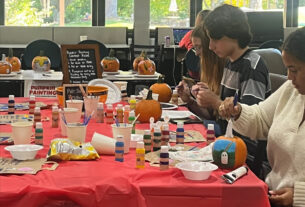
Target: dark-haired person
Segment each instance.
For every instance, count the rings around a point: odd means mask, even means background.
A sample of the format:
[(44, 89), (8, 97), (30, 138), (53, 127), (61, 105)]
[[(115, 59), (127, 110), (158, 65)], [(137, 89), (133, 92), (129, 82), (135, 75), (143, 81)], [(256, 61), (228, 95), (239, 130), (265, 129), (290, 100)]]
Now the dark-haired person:
[[(225, 4), (216, 8), (208, 14), (204, 21), (205, 28), (209, 37), (209, 48), (217, 55), (222, 58), (227, 58), (228, 60), (225, 65), (221, 83), (220, 93), (220, 97), (211, 90), (199, 85), (193, 90), (198, 90), (196, 97), (197, 103), (201, 106), (207, 108), (212, 108), (217, 111), (222, 100), (233, 95), (237, 92), (239, 97), (238, 101), (250, 105), (256, 104), (269, 96), (271, 92), (271, 88), (268, 70), (261, 57), (255, 52), (249, 49), (248, 45), (252, 38), (249, 25), (245, 14), (240, 8)], [(228, 122), (225, 120), (220, 120), (218, 121), (224, 134)]]
[(256, 105), (250, 106), (238, 103), (234, 108), (232, 97), (228, 98), (220, 105), (219, 112), (223, 117), (235, 117), (235, 121), (233, 122), (233, 126), (236, 131), (253, 139), (265, 137), (267, 140), (267, 155), (272, 169), (265, 180), (270, 189), (270, 199), (271, 203), (279, 206), (305, 206), (305, 144), (305, 50), (305, 26), (290, 34), (282, 46), (282, 55), (283, 61), (288, 70), (288, 81), (283, 84), (280, 88), (264, 101)]

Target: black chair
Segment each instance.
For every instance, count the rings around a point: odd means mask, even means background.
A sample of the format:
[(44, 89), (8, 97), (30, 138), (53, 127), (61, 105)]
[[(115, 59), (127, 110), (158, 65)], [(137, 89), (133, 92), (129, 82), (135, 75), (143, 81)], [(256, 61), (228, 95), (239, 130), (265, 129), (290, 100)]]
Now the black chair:
[(283, 43), (283, 41), (281, 40), (271, 40), (264, 42), (260, 45), (259, 44), (259, 49), (273, 48), (277, 49), (281, 51), (281, 47)]
[(271, 85), (271, 91), (272, 93), (276, 91), (283, 83), (287, 81), (288, 77), (287, 76), (273, 73), (269, 73)]
[(33, 58), (40, 55), (40, 50), (44, 51), (44, 56), (46, 56), (50, 59), (51, 63), (51, 69), (53, 69), (56, 71), (61, 71), (62, 60), (61, 59), (61, 52), (60, 48), (58, 44), (52, 41), (43, 39), (39, 39), (41, 40), (35, 40), (26, 46), (24, 54), (21, 59), (22, 63), (22, 68), (25, 69), (32, 69), (32, 62)]
[(265, 179), (267, 175), (271, 170), (267, 157), (266, 147), (267, 145), (267, 141), (265, 140), (259, 140), (257, 143), (256, 151), (255, 153), (253, 162), (249, 164), (250, 163), (247, 163), (250, 168), (256, 176), (262, 180), (266, 180)]
[(193, 79), (197, 81), (201, 80), (200, 79), (200, 57), (196, 55), (192, 48), (186, 53), (185, 60), (185, 64), (188, 76)]
[(104, 44), (96, 40), (85, 40), (78, 43), (79, 44), (97, 44), (99, 46), (100, 54), (100, 59), (101, 61), (104, 57), (108, 56), (108, 52), (109, 54), (108, 50)]

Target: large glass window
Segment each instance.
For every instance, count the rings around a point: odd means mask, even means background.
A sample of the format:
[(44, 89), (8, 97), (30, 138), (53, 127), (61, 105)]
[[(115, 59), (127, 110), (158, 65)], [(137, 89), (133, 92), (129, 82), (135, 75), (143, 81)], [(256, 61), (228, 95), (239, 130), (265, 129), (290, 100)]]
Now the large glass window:
[(213, 9), (218, 6), (224, 3), (240, 7), (244, 9), (245, 10), (264, 10), (283, 9), (285, 0), (203, 0), (202, 4), (202, 8), (205, 9)]
[(105, 16), (106, 23), (105, 23), (107, 27), (124, 27), (133, 28), (133, 19), (134, 15), (133, 11), (134, 7), (134, 0), (106, 0), (105, 3), (106, 18)]
[(298, 15), (298, 26), (305, 26), (305, 0), (299, 0), (299, 4)]
[(91, 26), (92, 24), (91, 0), (5, 0), (5, 25), (10, 26)]
[(190, 16), (190, 1), (188, 0), (150, 0), (150, 27), (153, 28), (162, 26), (177, 27), (188, 27), (190, 26), (190, 22), (189, 18)]

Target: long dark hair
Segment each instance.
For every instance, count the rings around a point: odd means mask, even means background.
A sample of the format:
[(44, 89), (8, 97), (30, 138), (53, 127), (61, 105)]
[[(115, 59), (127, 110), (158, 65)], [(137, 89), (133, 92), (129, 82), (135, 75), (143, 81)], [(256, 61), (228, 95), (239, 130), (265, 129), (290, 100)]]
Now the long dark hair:
[(299, 60), (305, 63), (305, 27), (302, 27), (291, 33), (284, 42), (282, 48), (282, 50), (297, 58)]

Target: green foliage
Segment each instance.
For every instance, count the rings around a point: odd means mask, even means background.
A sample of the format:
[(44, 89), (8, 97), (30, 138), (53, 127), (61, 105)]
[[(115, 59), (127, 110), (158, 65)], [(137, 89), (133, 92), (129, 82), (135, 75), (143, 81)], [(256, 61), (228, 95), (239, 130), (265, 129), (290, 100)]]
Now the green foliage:
[(117, 13), (119, 17), (128, 18), (130, 18), (132, 16), (133, 12), (134, 0), (118, 0), (117, 5)]
[(43, 24), (43, 21), (42, 14), (38, 9), (33, 7), (34, 3), (36, 3), (31, 0), (11, 0), (9, 1), (5, 1), (5, 25), (12, 25), (25, 26), (29, 25), (34, 26), (39, 26)]
[(86, 13), (91, 14), (91, 0), (75, 0), (73, 1), (67, 5), (66, 4), (65, 17), (65, 21), (66, 23), (79, 22), (83, 21), (86, 14)]

